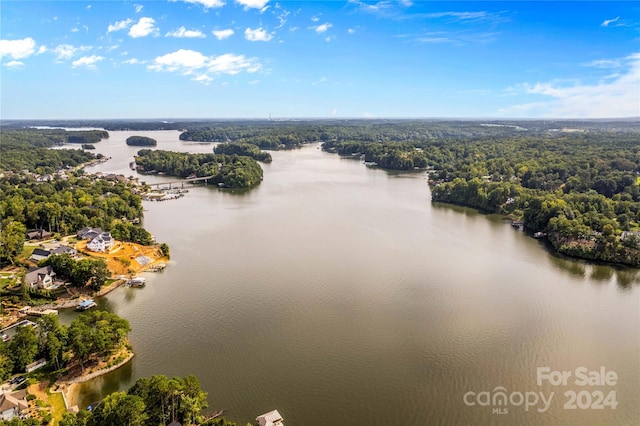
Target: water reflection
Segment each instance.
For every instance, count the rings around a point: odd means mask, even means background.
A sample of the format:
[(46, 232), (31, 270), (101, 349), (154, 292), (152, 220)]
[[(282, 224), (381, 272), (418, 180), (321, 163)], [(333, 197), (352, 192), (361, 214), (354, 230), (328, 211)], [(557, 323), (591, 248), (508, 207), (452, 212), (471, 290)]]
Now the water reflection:
[[(129, 387), (139, 376), (195, 374), (209, 393), (211, 406), (227, 408), (231, 419), (243, 425), (270, 409), (279, 408), (289, 423), (303, 426), (385, 424), (393, 425), (458, 424), (631, 424), (637, 419), (638, 371), (638, 286), (622, 291), (611, 280), (626, 284), (637, 280), (636, 272), (598, 264), (598, 271), (586, 263), (553, 255), (537, 240), (513, 229), (501, 216), (481, 214), (472, 209), (429, 202), (429, 189), (421, 174), (392, 174), (328, 154), (313, 146), (291, 152), (275, 151), (273, 163), (264, 167), (265, 181), (254, 190), (234, 192), (198, 186), (182, 199), (164, 203), (145, 202), (145, 227), (171, 247), (172, 262), (135, 294), (121, 288), (108, 295), (105, 306), (131, 322), (131, 341), (136, 355), (129, 370), (117, 370), (91, 386), (94, 390), (102, 384), (104, 393)], [(490, 390), (501, 384), (520, 391), (535, 389), (535, 370), (540, 365), (571, 369), (581, 366), (605, 366), (624, 378), (616, 388), (621, 403), (615, 412), (571, 411), (556, 406), (548, 417), (515, 410), (500, 419), (488, 410), (463, 406), (462, 397), (468, 390)], [(111, 140), (100, 148), (114, 159), (99, 167), (126, 168), (132, 151), (123, 143), (127, 133), (113, 132)], [(186, 145), (165, 135), (162, 149), (210, 151), (210, 146)]]

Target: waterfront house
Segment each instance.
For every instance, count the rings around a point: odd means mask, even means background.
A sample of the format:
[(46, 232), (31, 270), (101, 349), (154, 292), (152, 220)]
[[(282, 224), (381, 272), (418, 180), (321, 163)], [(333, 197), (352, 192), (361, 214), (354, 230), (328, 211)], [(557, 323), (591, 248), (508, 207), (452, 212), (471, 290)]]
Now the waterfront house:
[(21, 416), (24, 411), (26, 411), (28, 407), (28, 403), (26, 399), (26, 390), (19, 391), (10, 393), (8, 392), (0, 394), (0, 420), (8, 421), (17, 416)]
[(284, 426), (282, 417), (276, 409), (270, 412), (257, 417), (256, 420), (259, 426)]
[(78, 231), (76, 235), (78, 239), (89, 240), (91, 240), (97, 236), (103, 233), (102, 229), (100, 228), (95, 228), (85, 227)]
[(87, 249), (92, 251), (99, 252), (106, 252), (110, 251), (113, 246), (113, 239), (110, 232), (104, 232), (91, 239), (87, 244)]
[(27, 285), (31, 288), (35, 288), (50, 289), (54, 285), (54, 281), (55, 273), (50, 265), (44, 267), (31, 269), (25, 276), (25, 280)]
[(30, 240), (39, 240), (51, 238), (52, 234), (49, 232), (42, 229), (32, 229), (27, 232), (27, 238)]
[(26, 364), (25, 371), (27, 373), (29, 373), (38, 369), (46, 365), (47, 363), (46, 359), (42, 358), (40, 359), (27, 365)]
[(77, 255), (77, 251), (75, 248), (65, 245), (60, 245), (54, 249), (50, 251), (52, 255), (53, 254), (57, 255), (66, 253), (73, 257)]
[(34, 249), (29, 259), (38, 262), (41, 260), (47, 259), (51, 254), (51, 252), (47, 250), (37, 248), (35, 249)]

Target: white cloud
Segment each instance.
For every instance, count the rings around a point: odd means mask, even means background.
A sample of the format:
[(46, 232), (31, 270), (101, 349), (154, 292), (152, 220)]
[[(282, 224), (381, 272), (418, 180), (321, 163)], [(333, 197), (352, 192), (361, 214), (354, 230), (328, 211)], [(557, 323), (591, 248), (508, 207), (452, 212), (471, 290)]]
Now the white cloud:
[(199, 52), (191, 50), (180, 49), (180, 50), (158, 57), (154, 60), (154, 64), (149, 66), (149, 69), (157, 71), (166, 71), (173, 72), (182, 70), (185, 71), (189, 69), (199, 69), (205, 67), (208, 58)]
[(325, 33), (328, 29), (332, 27), (332, 24), (330, 23), (326, 23), (319, 25), (310, 27), (310, 29), (313, 29), (317, 34), (321, 34)]
[(277, 2), (273, 9), (280, 10), (282, 10), (283, 11), (279, 14), (275, 14), (278, 13), (274, 10), (274, 15), (279, 21), (279, 25), (275, 27), (275, 29), (279, 29), (283, 27), (287, 21), (287, 19), (290, 14), (290, 12), (281, 8), (281, 7)]
[(311, 19), (312, 22), (317, 22), (321, 19), (317, 16), (312, 16)]
[(317, 85), (323, 83), (325, 83), (329, 80), (325, 77), (321, 77), (319, 80), (312, 82), (312, 85)]
[(139, 4), (135, 4), (134, 6), (135, 10), (135, 13), (139, 13), (143, 10), (144, 6)]
[(407, 7), (409, 7), (413, 5), (413, 2), (410, 0), (399, 0), (399, 3), (404, 6)]
[(90, 4), (86, 6), (86, 9), (89, 10), (91, 9), (92, 5)]
[(202, 5), (205, 9), (213, 8), (217, 8), (221, 7), (225, 5), (225, 2), (222, 0), (183, 0), (185, 3), (198, 4)]
[(104, 57), (95, 55), (91, 55), (93, 56), (88, 56), (82, 57), (77, 60), (72, 62), (72, 67), (75, 68), (79, 67), (84, 66), (90, 69), (94, 69), (96, 68), (95, 64), (100, 61), (101, 61), (105, 58)]
[(149, 35), (158, 35), (158, 30), (155, 26), (155, 19), (148, 17), (142, 17), (136, 24), (132, 25), (128, 33), (130, 37), (135, 38), (145, 37)]
[(28, 38), (13, 40), (0, 40), (0, 58), (7, 55), (14, 59), (20, 59), (25, 58), (29, 56), (34, 53), (36, 44), (34, 39), (27, 37)]
[(198, 82), (201, 82), (207, 85), (214, 79), (205, 74), (201, 74), (196, 76), (191, 80)]
[(129, 27), (129, 25), (133, 23), (133, 19), (125, 19), (127, 20), (118, 21), (113, 24), (109, 24), (107, 31), (108, 33), (125, 29)]
[(251, 80), (253, 81), (249, 81), (250, 86), (251, 85), (255, 85), (260, 83), (260, 80)]
[(79, 29), (76, 27), (75, 27), (71, 29), (71, 32), (76, 33), (74, 32), (79, 32)]
[(11, 61), (4, 64), (5, 67), (10, 68), (17, 68), (21, 67), (25, 65), (23, 62), (14, 60), (15, 61)]
[(564, 84), (558, 81), (545, 82), (532, 84), (526, 83), (519, 85), (516, 89), (517, 93), (543, 97), (541, 101), (533, 102), (511, 106), (500, 111), (504, 114), (511, 115), (515, 114), (528, 117), (587, 118), (635, 117), (640, 116), (640, 52), (622, 59), (619, 72), (614, 75), (591, 84), (584, 83)]
[(619, 21), (620, 17), (619, 16), (613, 19), (606, 20), (602, 22), (601, 26), (606, 27), (608, 27), (610, 24), (615, 23)]
[(126, 64), (135, 64), (144, 63), (136, 58), (132, 58), (127, 60), (126, 60), (121, 63)]
[(260, 27), (255, 29), (246, 28), (245, 33), (245, 38), (250, 41), (270, 41), (273, 37), (273, 35), (269, 33), (265, 30)]
[(356, 31), (356, 29), (352, 28), (350, 28), (347, 30), (348, 34), (354, 34)]
[(74, 55), (77, 50), (74, 46), (65, 44), (61, 45), (59, 45), (54, 48), (53, 51), (56, 55), (56, 59), (59, 61), (69, 59)]
[(585, 66), (599, 68), (617, 68), (621, 66), (622, 64), (620, 60), (618, 59), (610, 60), (612, 59), (603, 59), (601, 60), (594, 60), (590, 62), (583, 64)]
[(452, 18), (462, 20), (476, 20), (485, 18), (489, 15), (485, 11), (471, 12), (456, 12), (446, 11), (448, 12), (443, 12), (429, 13), (423, 16), (430, 18)]
[(259, 9), (263, 9), (268, 2), (270, 0), (234, 0), (240, 5), (244, 6), (245, 10), (248, 9), (252, 8)]
[(218, 40), (222, 40), (231, 37), (234, 33), (233, 29), (225, 29), (223, 30), (216, 30), (212, 31), (212, 33)]
[(48, 51), (48, 48), (46, 46), (42, 45), (43, 46), (40, 46), (37, 52), (38, 55), (44, 53)]
[(261, 64), (254, 58), (248, 58), (243, 55), (237, 55), (229, 53), (217, 56), (206, 56), (197, 51), (181, 49), (180, 50), (161, 56), (155, 58), (154, 63), (147, 68), (154, 71), (175, 72), (185, 75), (194, 75), (193, 81), (206, 82), (212, 81), (209, 74), (218, 75), (224, 74), (233, 75), (243, 72), (252, 73), (256, 72), (261, 68)]
[(164, 37), (187, 38), (206, 38), (205, 34), (198, 30), (188, 30), (183, 26), (178, 29), (172, 32), (168, 32)]

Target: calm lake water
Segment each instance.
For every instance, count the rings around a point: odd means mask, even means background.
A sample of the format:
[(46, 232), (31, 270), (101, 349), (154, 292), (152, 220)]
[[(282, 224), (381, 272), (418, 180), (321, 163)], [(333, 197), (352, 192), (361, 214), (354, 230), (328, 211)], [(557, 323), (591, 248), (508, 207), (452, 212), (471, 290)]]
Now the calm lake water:
[[(320, 151), (318, 143), (295, 151), (273, 152), (273, 163), (264, 165), (264, 182), (256, 189), (232, 192), (205, 186), (193, 187), (185, 198), (159, 203), (145, 202), (145, 228), (171, 247), (171, 263), (164, 273), (145, 275), (148, 279), (145, 289), (118, 289), (100, 301), (101, 306), (129, 320), (133, 330), (129, 336), (136, 354), (132, 364), (84, 386), (81, 404), (87, 404), (112, 391), (129, 387), (137, 378), (157, 374), (172, 376), (196, 375), (207, 392), (211, 408), (226, 410), (226, 416), (242, 425), (273, 409), (279, 409), (287, 426), (468, 424), (541, 425), (569, 424), (620, 425), (637, 424), (640, 418), (640, 270), (597, 266), (553, 256), (540, 242), (513, 229), (504, 219), (463, 208), (432, 203), (425, 173), (392, 173)], [(210, 153), (214, 145), (179, 142), (177, 131), (154, 132), (110, 132), (111, 138), (96, 144), (97, 151), (113, 159), (89, 170), (133, 174), (128, 165), (138, 148), (125, 146), (125, 138), (136, 133), (158, 139), (158, 149)], [(576, 382), (576, 368), (614, 371), (617, 383), (585, 387)], [(566, 384), (537, 383), (537, 367), (572, 372)], [(605, 397), (614, 390), (617, 408), (591, 409), (601, 391)], [(488, 391), (490, 397), (502, 390), (511, 398), (505, 405), (479, 405)], [(553, 398), (544, 413), (542, 401), (525, 409), (518, 392), (533, 402), (533, 393)], [(580, 398), (575, 409), (565, 408), (573, 392)], [(168, 180), (166, 176), (140, 176), (148, 182)], [(62, 317), (66, 322), (75, 314), (67, 311)]]

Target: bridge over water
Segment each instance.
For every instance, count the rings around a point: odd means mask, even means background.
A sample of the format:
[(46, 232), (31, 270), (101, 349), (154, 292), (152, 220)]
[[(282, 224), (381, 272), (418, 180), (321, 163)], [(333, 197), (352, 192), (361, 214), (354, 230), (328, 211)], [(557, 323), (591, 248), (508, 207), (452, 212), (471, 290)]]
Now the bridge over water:
[(156, 183), (146, 183), (151, 187), (155, 186), (159, 189), (161, 185), (169, 185), (170, 190), (173, 184), (181, 184), (182, 187), (184, 187), (184, 183), (194, 183), (199, 181), (203, 181), (206, 183), (216, 175), (209, 175), (209, 176), (190, 178), (162, 182)]

